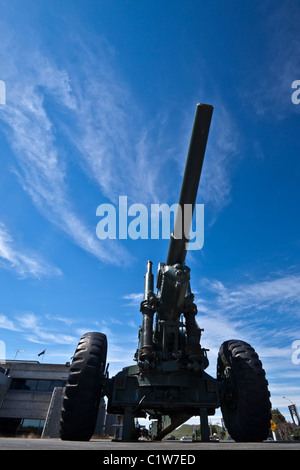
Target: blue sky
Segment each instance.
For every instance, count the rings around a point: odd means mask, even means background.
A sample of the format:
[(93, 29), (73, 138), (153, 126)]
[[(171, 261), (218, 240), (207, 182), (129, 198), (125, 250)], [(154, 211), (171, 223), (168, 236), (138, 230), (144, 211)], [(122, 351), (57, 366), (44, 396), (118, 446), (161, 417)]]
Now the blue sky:
[(5, 103), (0, 105), (0, 339), (4, 342), (6, 357), (24, 359), (36, 360), (39, 352), (46, 348), (44, 362), (64, 362), (70, 359), (82, 334), (87, 331), (101, 331), (108, 335), (110, 376), (133, 362), (141, 316), (139, 308), (147, 259), (153, 260), (155, 273), (159, 262), (166, 261), (168, 240), (98, 240), (96, 208), (103, 203), (117, 204), (119, 196), (127, 195), (129, 204), (177, 203), (196, 104), (200, 102), (213, 104), (214, 113), (197, 201), (205, 206), (205, 235), (203, 249), (188, 253), (187, 262), (192, 271), (192, 286), (198, 308), (197, 322), (204, 331), (201, 344), (209, 350), (209, 373), (215, 376), (218, 349), (223, 341), (234, 338), (250, 341), (262, 360), (270, 386), (272, 404), (289, 418), (287, 397), (300, 406), (299, 354), (293, 347), (300, 338), (299, 178), (300, 174), (300, 105), (292, 103), (292, 82), (300, 79), (300, 4), (295, 1), (155, 1), (74, 1), (0, 0), (0, 78), (5, 84)]

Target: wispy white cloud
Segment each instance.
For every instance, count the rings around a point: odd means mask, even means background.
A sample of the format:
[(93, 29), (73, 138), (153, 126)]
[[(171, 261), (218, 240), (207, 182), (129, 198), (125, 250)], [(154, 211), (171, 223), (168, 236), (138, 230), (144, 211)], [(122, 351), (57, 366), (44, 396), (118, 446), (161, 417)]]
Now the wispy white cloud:
[(103, 261), (118, 263), (125, 254), (130, 258), (127, 252), (111, 240), (109, 246), (104, 248), (104, 244), (99, 242), (96, 236), (94, 227), (89, 227), (82, 216), (78, 214), (69, 192), (67, 172), (67, 164), (63, 147), (57, 143), (57, 134), (61, 130), (51, 118), (46, 105), (47, 98), (51, 96), (53, 106), (59, 106), (67, 113), (76, 113), (76, 102), (71, 92), (70, 81), (67, 72), (58, 68), (54, 63), (39, 52), (30, 50), (25, 55), (21, 54), (19, 45), (16, 45), (14, 59), (17, 63), (22, 55), (22, 73), (14, 74), (15, 69), (13, 59), (7, 50), (7, 67), (10, 71), (7, 104), (0, 109), (0, 117), (4, 123), (7, 137), (13, 151), (16, 155), (19, 167), (16, 171), (23, 189), (27, 192), (40, 212), (63, 231), (79, 246), (99, 259)]
[[(148, 203), (159, 202), (168, 196), (169, 184), (163, 176), (163, 170), (171, 165), (184, 139), (178, 135), (171, 147), (165, 134), (169, 135), (167, 114), (159, 114), (150, 122), (140, 109), (126, 81), (121, 77), (109, 55), (110, 48), (103, 40), (86, 33), (84, 42), (79, 36), (73, 35), (72, 49), (76, 51), (77, 60), (75, 65), (65, 57), (63, 70), (41, 48), (29, 46), (26, 50), (9, 37), (6, 26), (6, 34), (1, 54), (2, 63), (6, 63), (8, 89), (6, 106), (1, 108), (0, 117), (5, 124), (7, 137), (18, 161), (18, 173), (20, 183), (40, 212), (65, 233), (76, 244), (103, 262), (121, 263), (124, 258), (128, 262), (132, 256), (115, 240), (100, 241), (96, 238), (95, 227), (90, 227), (78, 210), (71, 196), (72, 189), (68, 175), (69, 165), (78, 164), (81, 169), (99, 188), (105, 197), (116, 203), (119, 195), (126, 194), (130, 202)], [(200, 190), (205, 203), (211, 204), (213, 217), (229, 202), (231, 189), (230, 176), (233, 158), (237, 149), (237, 140), (233, 122), (224, 106), (220, 106), (210, 156), (205, 164)], [(16, 63), (22, 63), (22, 74), (17, 67)], [(187, 148), (180, 159), (184, 162)], [(9, 54), (13, 47), (14, 55)]]
[(218, 99), (218, 105), (216, 111), (213, 115), (213, 119), (207, 149), (207, 155), (204, 162), (199, 191), (199, 200), (209, 207), (209, 212), (206, 211), (210, 218), (210, 224), (212, 224), (220, 213), (231, 201), (232, 177), (240, 159), (241, 152), (239, 147), (240, 143), (240, 131), (233, 118), (220, 99)]
[(123, 296), (123, 299), (127, 301), (126, 304), (128, 306), (139, 306), (141, 302), (143, 299), (143, 293), (133, 293)]
[[(217, 280), (209, 281), (207, 280), (202, 283), (212, 292), (215, 293), (217, 303), (223, 310), (234, 311), (249, 309), (256, 309), (260, 310), (268, 308), (276, 304), (284, 304), (290, 307), (294, 305), (300, 306), (300, 275), (295, 274), (293, 275), (284, 275), (280, 277), (264, 280), (259, 282), (247, 283), (238, 285), (233, 288), (228, 288), (221, 282)], [(293, 309), (293, 314), (295, 313)]]
[(290, 0), (275, 5), (270, 1), (265, 3), (259, 7), (263, 19), (260, 21), (260, 25), (263, 30), (266, 41), (262, 50), (264, 52), (263, 59), (257, 60), (257, 67), (251, 75), (251, 83), (244, 87), (241, 96), (246, 98), (248, 103), (250, 103), (257, 115), (265, 118), (278, 119), (284, 119), (288, 113), (299, 113), (299, 106), (292, 105), (291, 98), (293, 91), (291, 87), (293, 81), (299, 78), (300, 61), (298, 52), (300, 47), (299, 21), (300, 9), (299, 3)]
[[(6, 63), (8, 90), (7, 105), (0, 110), (0, 118), (4, 122), (7, 138), (17, 158), (19, 166), (16, 171), (23, 189), (28, 193), (35, 205), (48, 219), (62, 230), (79, 246), (103, 261), (118, 263), (123, 259), (130, 260), (130, 255), (119, 243), (110, 240), (109, 246), (96, 238), (95, 227), (90, 227), (79, 213), (71, 196), (70, 180), (68, 176), (69, 164), (77, 164), (90, 179), (99, 186), (102, 195), (116, 203), (118, 195), (127, 194), (129, 202), (157, 202), (157, 181), (161, 178), (162, 159), (157, 147), (158, 136), (153, 137), (153, 127), (150, 122), (145, 126), (142, 115), (127, 85), (114, 70), (103, 41), (97, 38), (97, 49), (94, 38), (84, 43), (77, 37), (73, 45), (80, 59), (75, 66), (65, 57), (65, 69), (60, 68), (38, 48), (27, 47), (26, 53), (19, 43), (9, 42), (6, 36), (1, 54), (2, 63)], [(22, 63), (22, 72), (16, 67), (16, 63)], [(12, 47), (15, 55), (9, 54)]]
[[(196, 296), (196, 302), (199, 307), (197, 319), (200, 326), (204, 329), (203, 344), (210, 349), (215, 360), (221, 343), (230, 339), (238, 339), (250, 342), (264, 360), (269, 371), (273, 372), (278, 365), (276, 358), (281, 357), (285, 370), (293, 366), (291, 360), (292, 352), (291, 347), (292, 341), (300, 337), (299, 319), (300, 297), (300, 274), (292, 275), (288, 274), (257, 282), (247, 282), (228, 287), (218, 280), (203, 280), (201, 284), (201, 297)], [(278, 331), (279, 320), (281, 321), (284, 314), (285, 323)]]
[(22, 277), (32, 276), (38, 278), (51, 275), (60, 275), (61, 271), (57, 268), (50, 265), (43, 260), (42, 257), (28, 250), (26, 251), (22, 248), (17, 248), (12, 237), (3, 223), (0, 223), (0, 264), (5, 268), (14, 270)]
[(18, 331), (22, 334), (25, 340), (31, 342), (45, 345), (62, 344), (77, 345), (78, 339), (75, 335), (70, 334), (70, 331), (65, 331), (57, 326), (54, 322), (46, 322), (45, 324), (43, 317), (32, 312), (23, 312), (16, 317), (14, 323), (17, 327)]
[(0, 314), (0, 328), (9, 330), (14, 331), (18, 331), (19, 329), (14, 323), (11, 319), (9, 319), (6, 315)]
[(120, 195), (127, 195), (130, 202), (148, 203), (157, 202), (157, 189), (161, 176), (164, 161), (161, 157), (162, 153), (166, 156), (166, 141), (161, 139), (161, 131), (162, 123), (155, 118), (148, 119), (143, 109), (138, 104), (136, 98), (129, 85), (114, 61), (111, 53), (111, 48), (103, 38), (95, 37), (91, 33), (84, 32), (85, 42), (78, 36), (74, 35), (72, 47), (76, 48), (81, 64), (76, 64), (76, 68), (66, 60), (65, 64), (68, 69), (72, 86), (72, 93), (76, 100), (76, 109), (73, 114), (72, 121), (75, 131), (65, 130), (71, 143), (77, 151), (78, 161), (81, 167), (91, 180), (95, 182), (104, 196), (115, 203)]

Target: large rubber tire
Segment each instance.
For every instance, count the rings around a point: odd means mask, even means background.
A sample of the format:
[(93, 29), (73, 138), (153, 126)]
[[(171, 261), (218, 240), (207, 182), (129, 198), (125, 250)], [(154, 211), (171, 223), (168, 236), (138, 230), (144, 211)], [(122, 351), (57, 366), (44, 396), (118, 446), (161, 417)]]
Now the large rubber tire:
[(70, 367), (69, 374), (65, 389), (63, 400), (60, 424), (60, 436), (62, 440), (81, 441), (88, 441), (94, 433), (98, 412), (103, 387), (107, 350), (107, 339), (104, 334), (95, 332), (90, 332), (83, 335), (79, 342)]
[(264, 369), (255, 350), (248, 343), (238, 340), (229, 340), (222, 344), (219, 351), (217, 366), (217, 380), (220, 386), (221, 404), (221, 408), (225, 425), (232, 439), (238, 442), (260, 442), (267, 439), (270, 430), (271, 410), (270, 395)]

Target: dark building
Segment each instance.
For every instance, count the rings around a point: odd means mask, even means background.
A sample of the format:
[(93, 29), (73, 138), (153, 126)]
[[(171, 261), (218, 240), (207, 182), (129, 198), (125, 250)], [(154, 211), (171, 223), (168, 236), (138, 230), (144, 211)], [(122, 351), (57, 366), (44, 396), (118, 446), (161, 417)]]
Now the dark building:
[(63, 364), (45, 364), (34, 361), (8, 361), (0, 363), (0, 398), (0, 427), (0, 433), (3, 435), (9, 434), (14, 435), (18, 429), (20, 431), (32, 428), (42, 431), (45, 423), (49, 407), (54, 389), (64, 387), (68, 375), (69, 363)]
[[(68, 377), (70, 363), (60, 364), (49, 364), (36, 361), (9, 361), (0, 361), (0, 435), (14, 435), (33, 431), (43, 437), (59, 437), (59, 424), (63, 390)], [(101, 436), (106, 435), (113, 436), (121, 426), (117, 424), (118, 416), (106, 414), (105, 400), (101, 400), (94, 436)]]

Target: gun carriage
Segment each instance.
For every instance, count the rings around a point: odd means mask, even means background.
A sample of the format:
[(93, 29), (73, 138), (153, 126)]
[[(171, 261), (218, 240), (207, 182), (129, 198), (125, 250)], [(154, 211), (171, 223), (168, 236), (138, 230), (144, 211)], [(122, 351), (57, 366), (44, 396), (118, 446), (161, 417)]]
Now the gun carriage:
[(144, 283), (144, 295), (140, 307), (142, 315), (142, 324), (139, 330), (137, 351), (134, 358), (137, 363), (126, 367), (113, 377), (109, 378), (106, 365), (107, 339), (103, 333), (90, 332), (83, 335), (74, 354), (65, 391), (61, 416), (61, 438), (71, 440), (89, 440), (94, 432), (100, 399), (107, 396), (107, 412), (123, 416), (122, 440), (127, 441), (138, 439), (138, 430), (135, 426), (135, 418), (150, 416), (151, 423), (149, 433), (151, 439), (159, 440), (193, 416), (200, 416), (202, 441), (209, 440), (208, 416), (213, 415), (220, 406), (225, 424), (232, 438), (237, 441), (262, 441), (268, 437), (271, 417), (268, 384), (258, 355), (248, 343), (238, 340), (225, 341), (219, 349), (216, 379), (205, 372), (209, 364), (206, 349), (201, 346), (202, 330), (196, 320), (197, 310), (190, 284), (190, 269), (185, 263), (189, 239), (189, 234), (204, 158), (213, 110), (211, 105), (197, 104), (174, 226), (165, 263), (159, 263), (155, 289), (152, 262), (148, 260)]

